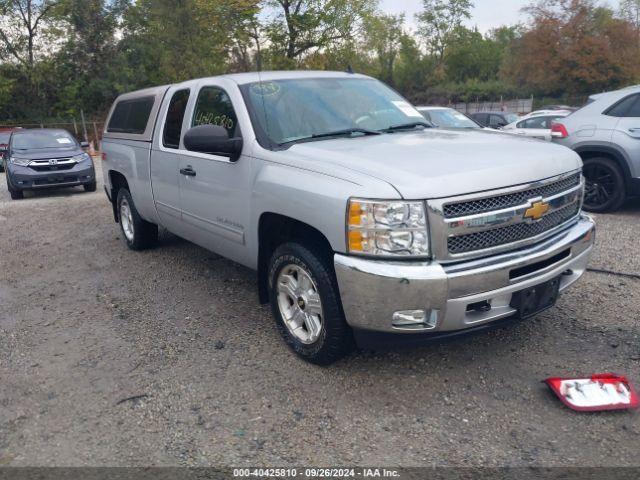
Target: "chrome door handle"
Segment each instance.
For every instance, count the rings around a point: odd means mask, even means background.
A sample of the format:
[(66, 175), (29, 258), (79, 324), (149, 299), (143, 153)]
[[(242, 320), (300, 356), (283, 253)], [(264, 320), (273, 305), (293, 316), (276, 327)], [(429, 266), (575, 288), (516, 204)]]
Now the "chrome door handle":
[(191, 166), (188, 166), (185, 168), (180, 169), (180, 173), (183, 175), (188, 176), (196, 176), (196, 173)]
[(636, 127), (638, 128), (629, 128), (629, 131), (633, 133), (635, 133), (640, 132), (640, 127)]

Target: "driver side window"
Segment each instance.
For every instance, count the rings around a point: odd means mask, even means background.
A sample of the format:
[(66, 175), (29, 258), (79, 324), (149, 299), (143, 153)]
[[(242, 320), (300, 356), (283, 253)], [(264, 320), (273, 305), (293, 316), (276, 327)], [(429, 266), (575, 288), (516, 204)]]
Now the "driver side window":
[(211, 86), (202, 88), (199, 93), (196, 104), (192, 121), (192, 126), (209, 125), (214, 125), (221, 126), (226, 129), (230, 138), (240, 136), (236, 114), (231, 100), (227, 93), (222, 89), (218, 87)]

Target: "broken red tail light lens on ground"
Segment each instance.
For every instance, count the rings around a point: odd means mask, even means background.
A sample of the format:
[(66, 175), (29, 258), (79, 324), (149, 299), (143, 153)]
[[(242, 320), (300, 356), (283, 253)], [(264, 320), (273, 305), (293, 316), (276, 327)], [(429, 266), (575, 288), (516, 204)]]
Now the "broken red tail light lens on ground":
[(579, 411), (596, 411), (626, 409), (638, 408), (638, 398), (636, 392), (625, 377), (610, 373), (606, 373), (580, 378), (564, 378), (554, 377), (546, 379), (545, 382), (567, 407)]

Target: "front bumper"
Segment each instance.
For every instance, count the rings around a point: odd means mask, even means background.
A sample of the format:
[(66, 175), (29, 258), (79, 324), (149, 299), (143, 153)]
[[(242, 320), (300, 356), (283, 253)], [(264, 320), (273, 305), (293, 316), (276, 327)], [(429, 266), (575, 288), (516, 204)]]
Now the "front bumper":
[(13, 164), (7, 165), (10, 181), (14, 189), (22, 190), (59, 187), (67, 187), (81, 185), (90, 183), (96, 180), (93, 162), (86, 161), (77, 164), (69, 169), (53, 171), (39, 172), (27, 167)]
[[(514, 293), (560, 277), (560, 291), (564, 290), (580, 278), (586, 269), (595, 236), (595, 224), (590, 217), (583, 215), (575, 224), (562, 232), (532, 247), (486, 258), (445, 265), (433, 261), (413, 262), (381, 261), (335, 254), (334, 263), (347, 323), (356, 330), (405, 334), (428, 333), (434, 335), (473, 329), (514, 316), (518, 312), (510, 306)], [(432, 315), (434, 326), (394, 326), (394, 312), (422, 309)], [(474, 307), (480, 304), (490, 305), (490, 309)]]

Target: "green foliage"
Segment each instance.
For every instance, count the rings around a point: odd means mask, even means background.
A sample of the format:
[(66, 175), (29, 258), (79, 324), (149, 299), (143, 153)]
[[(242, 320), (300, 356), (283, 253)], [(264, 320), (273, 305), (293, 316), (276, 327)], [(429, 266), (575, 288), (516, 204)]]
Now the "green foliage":
[(399, 15), (369, 14), (364, 19), (364, 50), (372, 57), (372, 61), (374, 72), (372, 72), (374, 76), (390, 84), (394, 84), (394, 67), (402, 45), (404, 15)]
[(463, 21), (470, 18), (470, 13), (473, 3), (471, 0), (423, 0), (423, 11), (416, 16), (419, 26), (419, 33), (422, 37), (429, 51), (436, 56), (438, 61), (442, 61), (453, 34), (461, 26)]
[(377, 5), (377, 1), (367, 0), (267, 0), (266, 5), (270, 15), (265, 27), (266, 36), (270, 43), (269, 54), (269, 63), (279, 68), (289, 68), (294, 66), (311, 53), (320, 49), (336, 47), (353, 39), (362, 25), (363, 19), (374, 11)]
[(54, 117), (78, 117), (81, 110), (88, 116), (103, 116), (117, 94), (127, 91), (223, 73), (270, 69), (354, 70), (384, 80), (417, 104), (440, 103), (535, 96), (583, 98), (587, 94), (640, 81), (640, 0), (622, 0), (618, 13), (603, 5), (602, 0), (536, 0), (528, 9), (530, 24), (498, 28), (485, 34), (464, 26), (473, 6), (473, 0), (423, 0), (423, 11), (417, 15), (417, 31), (407, 30), (404, 15), (385, 15), (378, 10), (378, 0), (0, 0), (0, 120), (36, 120)]

